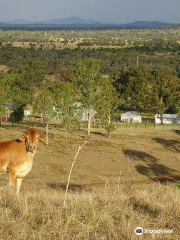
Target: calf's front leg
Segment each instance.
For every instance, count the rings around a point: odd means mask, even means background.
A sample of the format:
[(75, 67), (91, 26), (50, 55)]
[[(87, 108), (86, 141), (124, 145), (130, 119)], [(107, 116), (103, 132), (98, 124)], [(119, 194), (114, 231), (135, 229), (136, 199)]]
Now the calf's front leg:
[(21, 184), (22, 186), (22, 180), (24, 179), (20, 178), (17, 178), (17, 192), (15, 193), (20, 194)]
[(14, 187), (15, 186), (15, 182), (16, 174), (15, 172), (9, 172), (9, 187)]

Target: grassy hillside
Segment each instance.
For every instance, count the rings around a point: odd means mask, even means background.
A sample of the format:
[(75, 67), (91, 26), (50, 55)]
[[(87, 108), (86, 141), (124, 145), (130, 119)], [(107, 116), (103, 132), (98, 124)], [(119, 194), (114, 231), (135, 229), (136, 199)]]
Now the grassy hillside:
[[(67, 200), (67, 208), (63, 208), (64, 191), (72, 161), (79, 145), (85, 141), (86, 133), (85, 129), (73, 131), (68, 135), (68, 145), (65, 147), (65, 133), (61, 130), (50, 129), (50, 143), (48, 147), (41, 141), (39, 147), (34, 162), (33, 169), (24, 181), (22, 194), (19, 198), (13, 196), (13, 192), (6, 189), (8, 175), (0, 175), (0, 236), (2, 240), (11, 239), (122, 239), (138, 239), (133, 231), (139, 226), (148, 229), (172, 229), (174, 234), (155, 234), (155, 239), (179, 239), (180, 191), (175, 185), (180, 179), (180, 144), (178, 127), (159, 126), (155, 128), (119, 128), (114, 134), (112, 139), (107, 139), (103, 129), (94, 129), (91, 138), (80, 152), (72, 174), (70, 189)], [(0, 141), (16, 138), (26, 129), (27, 125), (11, 127), (7, 125), (0, 128)], [(153, 239), (149, 234), (144, 234), (142, 239)], [(42, 127), (38, 131), (45, 131)]]
[[(35, 190), (24, 192), (20, 198), (17, 198), (7, 191), (1, 189), (0, 212), (0, 233), (1, 239), (6, 240), (17, 239), (15, 240), (34, 239), (62, 239), (60, 240), (69, 239), (94, 239), (100, 240), (113, 239), (121, 240), (140, 239), (180, 239), (180, 229), (179, 225), (180, 217), (180, 190), (170, 186), (164, 186), (160, 184), (153, 184), (153, 186), (148, 186), (141, 190), (133, 191), (129, 189), (121, 187), (119, 191), (115, 188), (105, 188), (101, 190), (74, 192), (69, 193), (67, 201), (67, 208), (63, 207), (64, 192), (47, 189), (39, 191)], [(137, 227), (154, 230), (161, 229), (172, 229), (174, 233), (164, 234), (154, 234), (144, 233), (143, 236), (136, 236), (135, 231)]]

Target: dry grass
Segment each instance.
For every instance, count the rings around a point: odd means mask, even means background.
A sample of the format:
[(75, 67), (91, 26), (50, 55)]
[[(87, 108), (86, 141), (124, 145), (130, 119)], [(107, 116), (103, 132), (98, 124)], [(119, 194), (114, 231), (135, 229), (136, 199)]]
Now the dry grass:
[[(135, 227), (140, 227), (153, 230), (158, 229), (172, 229), (174, 234), (155, 234), (155, 239), (180, 239), (180, 229), (179, 225), (180, 217), (180, 190), (170, 186), (163, 186), (159, 184), (154, 184), (143, 190), (136, 191), (122, 187), (118, 192), (117, 187), (103, 189), (90, 192), (85, 191), (79, 192), (72, 192), (68, 194), (67, 201), (67, 208), (63, 208), (63, 204), (64, 192), (60, 191), (47, 190), (24, 192), (20, 198), (14, 197), (13, 193), (9, 192), (5, 189), (1, 189), (0, 208), (0, 233), (1, 239), (6, 240), (15, 239), (19, 240), (42, 239), (62, 239), (60, 240), (85, 239), (101, 240), (112, 239), (122, 240), (139, 239), (134, 233)], [(147, 233), (143, 235), (143, 239), (153, 239), (153, 236)]]
[[(40, 142), (32, 170), (24, 181), (22, 195), (18, 198), (6, 188), (8, 175), (0, 175), (0, 239), (6, 240), (43, 239), (66, 239), (70, 240), (74, 239), (123, 240), (138, 239), (134, 232), (135, 228), (139, 226), (148, 229), (172, 229), (174, 234), (155, 234), (154, 239), (180, 239), (180, 228), (178, 224), (180, 219), (180, 189), (176, 188), (174, 183), (180, 181), (180, 142), (177, 127), (171, 128), (127, 128), (118, 129), (112, 139), (106, 139), (104, 129), (94, 129), (90, 139), (79, 155), (73, 171), (67, 201), (67, 208), (63, 207), (64, 194), (70, 167), (78, 146), (84, 142), (86, 130), (72, 131), (69, 135), (67, 148), (64, 139), (65, 134), (62, 129), (56, 130), (52, 127), (50, 131), (50, 143), (48, 147)], [(24, 125), (12, 127), (4, 124), (0, 129), (0, 141), (17, 138), (28, 126)], [(152, 239), (153, 235), (143, 234), (143, 239)], [(38, 129), (43, 132), (43, 127)]]
[(5, 73), (10, 69), (8, 67), (4, 65), (0, 65), (0, 73)]
[[(115, 133), (112, 139), (107, 139), (103, 129), (94, 129), (90, 140), (83, 149), (79, 156), (72, 175), (71, 183), (76, 184), (104, 184), (106, 178), (112, 183), (118, 181), (119, 173), (121, 170), (121, 177), (125, 183), (133, 180), (135, 184), (151, 182), (157, 179), (162, 181), (171, 180), (177, 181), (180, 180), (180, 144), (179, 135), (176, 131), (177, 127), (173, 129), (167, 128), (162, 128), (158, 127), (157, 129), (151, 128), (120, 128)], [(68, 135), (68, 145), (65, 147), (65, 133), (62, 129), (58, 130), (51, 126), (50, 133), (50, 139), (48, 148), (40, 141), (37, 153), (35, 157), (32, 171), (28, 175), (24, 182), (23, 186), (26, 190), (29, 188), (45, 188), (51, 185), (62, 185), (66, 184), (70, 167), (76, 152), (79, 145), (83, 143), (87, 134), (85, 129), (73, 131)], [(29, 126), (24, 125), (12, 127), (4, 124), (0, 129), (0, 141), (12, 139), (19, 137)], [(0, 181), (7, 185), (7, 175), (0, 175)], [(44, 129), (38, 127), (39, 131), (43, 133)]]

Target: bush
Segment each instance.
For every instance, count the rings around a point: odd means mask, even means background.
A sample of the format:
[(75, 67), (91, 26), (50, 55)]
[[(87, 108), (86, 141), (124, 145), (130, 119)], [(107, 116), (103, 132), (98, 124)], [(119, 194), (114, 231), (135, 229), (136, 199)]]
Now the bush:
[(175, 183), (175, 186), (180, 189), (180, 182), (176, 182), (178, 183)]
[(110, 124), (105, 125), (105, 130), (107, 131), (109, 139), (111, 137), (111, 133), (117, 129), (114, 123), (110, 123)]
[(13, 123), (20, 122), (23, 120), (24, 116), (24, 110), (22, 106), (21, 107), (15, 108), (13, 112), (12, 112), (10, 116), (9, 121)]

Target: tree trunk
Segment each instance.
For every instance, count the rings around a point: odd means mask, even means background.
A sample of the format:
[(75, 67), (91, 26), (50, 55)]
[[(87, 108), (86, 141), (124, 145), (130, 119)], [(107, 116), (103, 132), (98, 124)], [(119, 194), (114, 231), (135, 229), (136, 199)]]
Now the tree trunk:
[(68, 133), (69, 127), (68, 129), (68, 124), (66, 122), (65, 131), (65, 145), (67, 145), (67, 139)]
[[(108, 121), (108, 125), (111, 125), (111, 119), (110, 108), (109, 110)], [(111, 129), (109, 129), (108, 134), (108, 138), (111, 138), (112, 134)]]
[(6, 110), (5, 119), (6, 123), (7, 122), (9, 115), (8, 117), (8, 112)]
[(111, 117), (109, 115), (108, 120), (108, 125), (112, 124), (111, 123)]
[(163, 118), (163, 113), (160, 113), (160, 117), (161, 125), (165, 124), (164, 123)]
[(90, 136), (91, 126), (91, 117), (89, 112), (88, 114), (88, 136)]
[(160, 113), (160, 118), (161, 124), (162, 126), (164, 122), (163, 119), (163, 113), (165, 110), (163, 108), (163, 97), (160, 98), (161, 107), (160, 110), (161, 108)]
[(49, 143), (49, 138), (48, 134), (49, 130), (49, 124), (47, 120), (46, 125), (46, 143), (47, 147)]
[(43, 124), (44, 128), (46, 125), (46, 117), (44, 112), (42, 112), (42, 116)]

